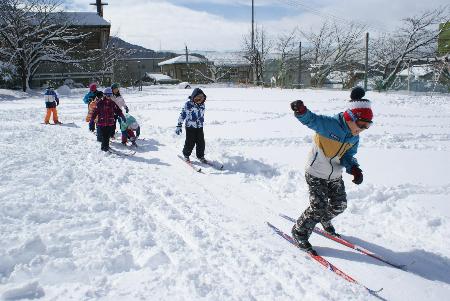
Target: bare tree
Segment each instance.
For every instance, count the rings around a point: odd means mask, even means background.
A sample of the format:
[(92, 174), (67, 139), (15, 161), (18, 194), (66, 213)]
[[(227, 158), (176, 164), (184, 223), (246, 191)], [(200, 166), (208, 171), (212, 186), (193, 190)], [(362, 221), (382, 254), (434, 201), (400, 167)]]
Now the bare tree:
[(297, 55), (296, 50), (297, 50), (296, 46), (297, 38), (296, 34), (298, 29), (296, 28), (289, 33), (280, 35), (277, 39), (275, 43), (276, 43), (275, 49), (280, 55), (278, 62), (278, 75), (277, 75), (279, 83), (284, 87), (285, 87), (287, 83), (286, 81), (286, 77), (289, 70), (289, 61), (294, 61), (294, 63), (297, 63), (296, 57)]
[(0, 7), (0, 59), (16, 66), (21, 79), (23, 92), (29, 89), (29, 84), (32, 77), (40, 65), (45, 62), (55, 62), (66, 63), (73, 62), (70, 55), (78, 46), (79, 42), (89, 34), (76, 33), (74, 29), (70, 27), (70, 21), (59, 9), (61, 3), (51, 0), (2, 0)]
[(204, 74), (201, 70), (197, 69), (194, 69), (194, 72), (202, 78), (212, 83), (217, 83), (231, 72), (231, 68), (224, 65), (216, 65), (212, 62), (206, 61), (205, 64), (207, 72), (207, 74)]
[(311, 31), (307, 32), (302, 31), (302, 34), (312, 46), (309, 51), (305, 53), (305, 57), (311, 62), (313, 70), (311, 81), (313, 86), (322, 86), (325, 79), (331, 72), (340, 70), (352, 63), (352, 62), (361, 60), (363, 51), (362, 39), (363, 39), (364, 26), (352, 24), (348, 25), (338, 25), (336, 22), (332, 23), (324, 22), (318, 32)]
[(242, 48), (244, 53), (244, 57), (250, 62), (255, 73), (256, 81), (257, 85), (263, 83), (264, 65), (269, 53), (272, 48), (272, 41), (268, 37), (266, 32), (261, 26), (260, 30), (257, 25), (254, 35), (254, 43), (253, 48), (251, 42), (251, 32), (243, 37), (243, 44)]
[(371, 54), (373, 69), (382, 74), (382, 79), (379, 84), (379, 88), (384, 90), (390, 87), (394, 81), (398, 73), (407, 65), (410, 60), (416, 60), (434, 56), (436, 49), (436, 43), (441, 30), (438, 25), (448, 16), (448, 7), (423, 12), (421, 15), (407, 18), (403, 20), (403, 25), (392, 34), (384, 34), (375, 40), (371, 48)]

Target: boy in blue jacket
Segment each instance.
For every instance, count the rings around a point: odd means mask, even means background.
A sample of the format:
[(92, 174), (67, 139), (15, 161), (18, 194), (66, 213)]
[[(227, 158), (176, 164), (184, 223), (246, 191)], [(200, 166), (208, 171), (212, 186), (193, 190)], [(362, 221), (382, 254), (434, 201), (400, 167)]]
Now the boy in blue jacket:
[(359, 134), (364, 130), (369, 128), (372, 122), (373, 115), (369, 99), (362, 99), (366, 92), (360, 87), (355, 87), (351, 93), (350, 106), (348, 110), (333, 117), (316, 114), (308, 110), (302, 101), (298, 100), (291, 103), (291, 108), (300, 122), (316, 132), (313, 141), (306, 167), (305, 178), (309, 188), (310, 198), (310, 205), (298, 219), (292, 229), (292, 234), (301, 249), (313, 254), (318, 255), (308, 240), (316, 224), (320, 222), (325, 231), (332, 235), (338, 236), (330, 220), (347, 209), (347, 202), (345, 188), (342, 176), (343, 168), (354, 177), (353, 182), (358, 185), (363, 182), (363, 175), (355, 156), (359, 143)]
[(201, 162), (206, 163), (207, 161), (204, 156), (205, 148), (205, 142), (203, 128), (206, 96), (200, 88), (195, 88), (188, 100), (185, 104), (181, 112), (178, 120), (178, 124), (175, 131), (178, 136), (182, 133), (182, 124), (185, 120), (186, 138), (183, 150), (183, 154), (186, 161), (188, 161), (194, 147), (196, 145), (196, 156)]

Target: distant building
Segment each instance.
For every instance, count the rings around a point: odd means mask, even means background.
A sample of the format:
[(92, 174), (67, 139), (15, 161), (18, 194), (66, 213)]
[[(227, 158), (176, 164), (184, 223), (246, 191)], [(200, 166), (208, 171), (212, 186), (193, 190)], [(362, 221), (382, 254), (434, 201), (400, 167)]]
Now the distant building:
[(188, 60), (186, 60), (186, 55), (180, 55), (174, 58), (159, 63), (162, 73), (182, 81), (198, 83), (221, 82), (246, 83), (250, 82), (252, 77), (252, 70), (251, 65), (243, 56), (241, 52), (228, 52), (206, 51), (194, 51), (198, 56), (192, 55), (188, 55)]
[(227, 51), (229, 52), (207, 51), (195, 51), (203, 56), (216, 67), (217, 77), (221, 77), (217, 82), (249, 83), (252, 81), (252, 67), (250, 63), (244, 56), (243, 52), (235, 52)]
[(171, 59), (163, 61), (157, 64), (161, 68), (161, 72), (166, 75), (184, 82), (184, 81), (192, 83), (204, 83), (209, 82), (200, 74), (207, 74), (207, 66), (208, 62), (206, 59), (191, 55), (181, 55)]
[(162, 58), (130, 58), (126, 57), (124, 58), (120, 58), (115, 62), (114, 69), (114, 74), (113, 81), (119, 82), (124, 86), (129, 86), (136, 85), (141, 78), (142, 80), (146, 73), (156, 73), (160, 72), (160, 68), (158, 64), (166, 59)]
[[(111, 81), (112, 72), (105, 72), (101, 61), (82, 62), (83, 54), (76, 58), (81, 61), (71, 64), (66, 64), (50, 62), (46, 62), (41, 65), (33, 76), (31, 83), (31, 87), (40, 87), (49, 81), (60, 84), (69, 79), (75, 82), (82, 83), (86, 86), (90, 82), (95, 79), (99, 79)], [(95, 13), (87, 12), (63, 12), (64, 20), (69, 23), (70, 27), (81, 33), (89, 33), (89, 37), (79, 42), (82, 43), (81, 49), (85, 51), (100, 50), (104, 49), (107, 45), (110, 34), (111, 24)]]
[(146, 72), (142, 78), (143, 82), (153, 84), (153, 85), (160, 84), (179, 84), (180, 82), (180, 80), (174, 79), (167, 75), (166, 75), (159, 73), (150, 73)]

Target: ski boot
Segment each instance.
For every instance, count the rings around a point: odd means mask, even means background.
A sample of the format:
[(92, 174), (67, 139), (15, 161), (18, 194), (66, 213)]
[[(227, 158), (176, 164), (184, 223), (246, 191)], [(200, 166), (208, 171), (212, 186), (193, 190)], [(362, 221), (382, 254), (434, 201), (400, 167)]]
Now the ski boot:
[(60, 125), (63, 123), (59, 121), (57, 121), (53, 123), (56, 125)]
[(336, 232), (334, 227), (329, 221), (327, 222), (321, 222), (322, 226), (324, 230), (324, 231), (333, 236), (336, 237), (340, 238), (341, 236), (337, 233)]
[(294, 239), (300, 249), (312, 255), (316, 256), (318, 255), (316, 251), (312, 248), (312, 246), (307, 239), (305, 239), (299, 235), (298, 231), (296, 230), (296, 226), (294, 225), (291, 232)]
[(208, 161), (203, 157), (199, 158), (198, 158), (201, 163), (208, 164)]
[(184, 156), (186, 155), (183, 156), (185, 161), (188, 162), (190, 162), (190, 160), (189, 156)]

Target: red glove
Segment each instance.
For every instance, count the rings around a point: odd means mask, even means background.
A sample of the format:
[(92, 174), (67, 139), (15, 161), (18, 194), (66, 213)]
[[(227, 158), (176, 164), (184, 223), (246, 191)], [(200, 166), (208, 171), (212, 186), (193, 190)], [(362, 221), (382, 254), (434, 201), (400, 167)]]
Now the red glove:
[(354, 183), (358, 185), (362, 183), (363, 181), (363, 177), (362, 170), (358, 167), (356, 165), (351, 168), (351, 173), (354, 177), (355, 178), (351, 181)]
[(297, 115), (302, 115), (307, 112), (306, 111), (307, 109), (302, 100), (297, 100), (293, 102), (291, 102), (291, 108), (295, 113)]

